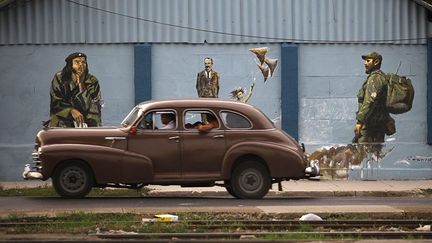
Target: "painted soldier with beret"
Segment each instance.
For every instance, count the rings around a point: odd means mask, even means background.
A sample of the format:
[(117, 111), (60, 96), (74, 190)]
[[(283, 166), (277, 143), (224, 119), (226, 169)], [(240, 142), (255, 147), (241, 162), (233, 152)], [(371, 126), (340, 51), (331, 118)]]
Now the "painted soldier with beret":
[(50, 105), (50, 127), (94, 127), (102, 125), (101, 116), (101, 112), (102, 98), (99, 83), (96, 77), (89, 73), (87, 61), (87, 56), (83, 53), (77, 52), (71, 54), (65, 59), (66, 64), (62, 71), (56, 73), (52, 81), (50, 96), (51, 100)]
[(381, 71), (382, 56), (376, 52), (371, 52), (361, 56), (364, 61), (365, 71), (368, 75), (362, 86), (359, 90), (357, 95), (358, 101), (358, 110), (356, 113), (356, 122), (354, 130), (355, 136), (352, 143), (383, 143), (384, 141), (385, 134), (390, 135), (395, 133), (395, 123), (393, 119), (390, 115), (386, 107), (387, 91), (388, 84), (386, 78), (386, 74)]

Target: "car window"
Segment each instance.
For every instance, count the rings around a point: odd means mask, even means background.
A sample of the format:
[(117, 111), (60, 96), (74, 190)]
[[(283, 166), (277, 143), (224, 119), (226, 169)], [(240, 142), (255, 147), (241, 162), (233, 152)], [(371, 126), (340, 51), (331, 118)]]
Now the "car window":
[(137, 129), (152, 130), (175, 130), (177, 127), (177, 121), (175, 112), (171, 111), (154, 111), (147, 113), (140, 122)]
[(252, 125), (248, 119), (242, 115), (241, 115), (237, 113), (227, 111), (223, 111), (222, 113), (221, 111), (221, 116), (224, 123), (227, 128), (234, 128), (247, 129), (252, 127)]
[(186, 113), (185, 111), (184, 119), (185, 129), (196, 129), (199, 124), (205, 125), (203, 124), (212, 124), (214, 129), (215, 128), (219, 128), (219, 123), (217, 118), (212, 112), (208, 111), (187, 111)]

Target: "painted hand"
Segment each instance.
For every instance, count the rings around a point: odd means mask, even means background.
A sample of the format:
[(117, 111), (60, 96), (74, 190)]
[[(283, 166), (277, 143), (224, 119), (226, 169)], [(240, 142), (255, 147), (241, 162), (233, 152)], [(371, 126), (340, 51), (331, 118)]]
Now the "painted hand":
[(79, 86), (80, 92), (83, 92), (85, 89), (85, 85), (83, 79), (81, 78), (82, 74), (82, 72), (76, 72), (75, 74), (75, 72), (71, 75), (73, 75), (73, 79), (75, 83), (75, 84)]
[(358, 122), (355, 124), (354, 132), (356, 136), (360, 136), (360, 131), (362, 127), (362, 124)]
[(84, 122), (84, 118), (82, 114), (77, 110), (73, 108), (70, 112), (73, 118), (78, 124), (80, 126), (82, 126)]

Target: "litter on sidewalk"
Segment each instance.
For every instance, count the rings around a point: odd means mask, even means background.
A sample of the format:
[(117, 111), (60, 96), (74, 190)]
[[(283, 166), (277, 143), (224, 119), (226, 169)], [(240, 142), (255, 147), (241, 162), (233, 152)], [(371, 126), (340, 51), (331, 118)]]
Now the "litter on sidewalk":
[(161, 222), (177, 222), (178, 220), (178, 216), (170, 214), (157, 214), (159, 215), (155, 215), (154, 218), (142, 218), (142, 223), (146, 223)]

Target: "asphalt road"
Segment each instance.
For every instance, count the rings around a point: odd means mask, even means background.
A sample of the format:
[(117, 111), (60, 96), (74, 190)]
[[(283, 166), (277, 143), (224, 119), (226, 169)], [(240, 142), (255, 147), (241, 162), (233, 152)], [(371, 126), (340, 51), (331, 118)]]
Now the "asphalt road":
[(385, 213), (424, 212), (432, 212), (432, 198), (404, 197), (283, 197), (269, 197), (259, 200), (241, 200), (230, 197), (166, 197), (128, 198), (124, 197), (104, 198), (65, 199), (54, 197), (0, 197), (0, 215), (4, 216), (13, 213), (18, 213), (42, 215), (55, 215), (59, 213), (80, 211), (89, 212), (126, 212), (149, 213), (201, 212), (255, 212), (278, 213), (331, 213), (336, 212), (340, 213), (349, 212)]

